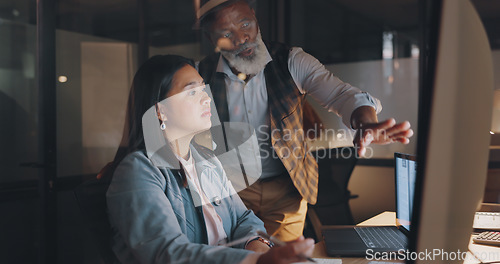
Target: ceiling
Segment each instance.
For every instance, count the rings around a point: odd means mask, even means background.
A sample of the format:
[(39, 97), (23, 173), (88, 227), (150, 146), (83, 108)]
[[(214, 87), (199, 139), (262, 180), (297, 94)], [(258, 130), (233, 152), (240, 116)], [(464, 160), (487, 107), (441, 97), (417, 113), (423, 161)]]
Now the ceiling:
[[(339, 4), (356, 13), (382, 24), (387, 25), (395, 29), (404, 29), (416, 26), (411, 21), (417, 21), (418, 0), (332, 0), (332, 2)], [(500, 49), (500, 0), (470, 0), (476, 8), (482, 20), (490, 40), (493, 49)]]
[[(198, 41), (200, 35), (191, 29), (194, 19), (193, 0), (56, 0), (58, 17), (57, 22), (58, 28), (92, 35), (132, 42), (138, 42), (139, 34), (139, 11), (142, 5), (146, 15), (145, 24), (150, 45), (155, 46), (172, 45)], [(418, 14), (418, 0), (302, 0), (310, 3), (317, 1), (330, 3), (335, 6), (344, 8), (348, 12), (358, 15), (385, 27), (402, 30), (415, 28)], [(500, 0), (472, 0), (480, 15), (490, 38), (491, 43), (494, 48), (500, 48)], [(0, 18), (35, 23), (35, 0), (1, 0), (0, 5)], [(257, 12), (259, 12), (259, 4), (266, 4), (280, 0), (257, 0)], [(282, 1), (302, 1), (300, 0), (281, 0)]]
[(58, 28), (74, 31), (78, 31), (88, 34), (133, 42), (138, 42), (139, 36), (139, 10), (145, 10), (145, 28), (149, 37), (150, 45), (157, 46), (173, 45), (196, 41), (196, 35), (192, 29), (194, 19), (193, 4), (192, 0), (80, 0), (59, 0), (59, 8)]

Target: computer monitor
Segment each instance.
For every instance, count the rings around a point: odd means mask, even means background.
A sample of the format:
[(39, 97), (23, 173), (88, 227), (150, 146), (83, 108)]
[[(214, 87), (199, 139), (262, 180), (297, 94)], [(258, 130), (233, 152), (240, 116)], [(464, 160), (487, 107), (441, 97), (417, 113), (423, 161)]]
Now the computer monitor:
[(411, 231), (411, 218), (413, 210), (416, 175), (417, 169), (416, 156), (400, 153), (394, 153), (395, 169), (395, 178), (396, 200), (396, 223), (398, 227), (403, 227), (405, 231)]
[(412, 219), (412, 230), (410, 238), (410, 251), (418, 253), (426, 251), (448, 253), (448, 259), (440, 259), (438, 254), (434, 260), (420, 254), (422, 259), (416, 258), (415, 263), (462, 263), (463, 260), (450, 258), (467, 250), (472, 228), (474, 214), (482, 200), (487, 171), (493, 91), (493, 70), (490, 46), (484, 28), (474, 7), (468, 0), (423, 0), (421, 16), (423, 24), (423, 41), (421, 48), (419, 127), (417, 147), (417, 160), (418, 164), (415, 203), (415, 212)]

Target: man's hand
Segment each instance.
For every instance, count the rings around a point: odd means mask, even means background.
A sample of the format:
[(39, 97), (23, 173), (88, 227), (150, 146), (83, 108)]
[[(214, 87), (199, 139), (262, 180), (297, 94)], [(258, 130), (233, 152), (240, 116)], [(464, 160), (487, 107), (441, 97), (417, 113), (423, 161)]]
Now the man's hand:
[(406, 121), (396, 124), (396, 121), (392, 118), (382, 122), (378, 122), (377, 116), (374, 108), (369, 106), (363, 106), (356, 109), (351, 116), (351, 126), (357, 131), (353, 141), (354, 145), (358, 150), (358, 155), (361, 157), (365, 155), (367, 147), (372, 143), (384, 145), (395, 142), (400, 142), (404, 144), (409, 144), (409, 138), (413, 135), (413, 131), (410, 127), (410, 123)]
[(413, 135), (413, 131), (410, 127), (410, 123), (406, 121), (396, 124), (396, 120), (392, 118), (382, 122), (363, 124), (356, 130), (356, 134), (353, 142), (355, 146), (358, 150), (358, 155), (361, 157), (365, 155), (366, 149), (371, 143), (383, 145), (395, 142), (400, 142), (404, 144), (408, 144), (410, 142), (409, 138)]

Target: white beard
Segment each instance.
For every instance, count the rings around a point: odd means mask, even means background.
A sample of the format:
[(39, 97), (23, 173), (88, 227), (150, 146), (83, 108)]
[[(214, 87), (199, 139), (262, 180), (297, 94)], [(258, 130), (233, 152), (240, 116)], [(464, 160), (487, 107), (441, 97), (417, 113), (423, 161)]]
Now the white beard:
[[(238, 71), (247, 75), (255, 75), (262, 70), (263, 70), (267, 63), (267, 49), (262, 39), (260, 31), (259, 31), (256, 38), (256, 42), (246, 44), (236, 51), (225, 51), (221, 50), (221, 53), (226, 59), (229, 63), (229, 65)], [(254, 48), (254, 54), (247, 58), (240, 57), (236, 54), (248, 48)]]

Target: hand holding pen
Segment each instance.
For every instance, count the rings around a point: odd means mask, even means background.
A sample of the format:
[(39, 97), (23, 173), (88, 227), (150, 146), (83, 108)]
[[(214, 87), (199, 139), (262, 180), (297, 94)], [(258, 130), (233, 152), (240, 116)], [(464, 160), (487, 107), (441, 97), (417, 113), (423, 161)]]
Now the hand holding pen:
[(258, 263), (290, 263), (302, 261), (305, 259), (312, 262), (316, 262), (312, 258), (308, 257), (311, 255), (314, 248), (314, 240), (310, 238), (306, 239), (302, 236), (296, 240), (287, 243), (283, 242), (276, 238), (268, 235), (267, 233), (258, 230), (257, 234), (262, 237), (274, 243), (276, 245), (272, 249), (265, 254), (261, 255), (259, 259)]

